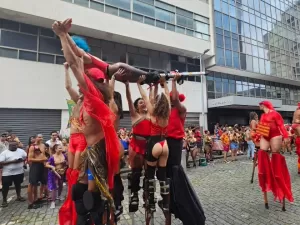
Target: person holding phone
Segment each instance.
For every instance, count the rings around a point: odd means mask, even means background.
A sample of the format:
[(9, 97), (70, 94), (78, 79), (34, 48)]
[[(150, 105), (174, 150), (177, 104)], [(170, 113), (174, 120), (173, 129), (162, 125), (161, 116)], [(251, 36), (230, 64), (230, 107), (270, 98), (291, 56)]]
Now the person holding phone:
[(8, 149), (4, 150), (0, 155), (0, 165), (4, 167), (3, 168), (2, 185), (3, 185), (2, 190), (3, 202), (1, 206), (2, 207), (7, 207), (8, 205), (7, 201), (7, 197), (10, 185), (11, 186), (13, 182), (14, 184), (17, 196), (17, 201), (25, 201), (25, 200), (21, 195), (21, 184), (23, 183), (24, 175), (24, 170), (23, 166), (27, 155), (25, 151), (22, 149), (18, 148), (18, 143), (16, 142), (10, 142), (9, 145)]

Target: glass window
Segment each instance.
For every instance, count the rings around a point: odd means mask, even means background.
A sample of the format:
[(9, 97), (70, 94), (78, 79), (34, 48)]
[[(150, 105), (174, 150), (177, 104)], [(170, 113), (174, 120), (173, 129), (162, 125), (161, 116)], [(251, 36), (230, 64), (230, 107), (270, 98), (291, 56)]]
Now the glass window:
[(239, 57), (239, 53), (235, 52), (233, 52), (233, 67), (239, 69), (240, 69), (240, 64), (239, 61), (240, 63)]
[(104, 5), (101, 3), (94, 1), (91, 0), (90, 3), (90, 8), (93, 9), (103, 12), (104, 10)]
[(249, 13), (244, 11), (243, 12), (243, 21), (244, 21), (248, 23), (249, 23)]
[(175, 61), (171, 61), (171, 70), (185, 71), (187, 70), (186, 65), (186, 63), (183, 63)]
[(66, 61), (64, 57), (62, 56), (56, 56), (56, 64), (62, 64)]
[(259, 57), (257, 56), (259, 56), (258, 51), (258, 47), (254, 45), (252, 45), (252, 52), (253, 56)]
[(237, 22), (237, 20), (236, 19), (231, 17), (230, 19), (231, 31), (234, 33), (238, 33)]
[(219, 0), (214, 0), (214, 6), (215, 10), (217, 10), (221, 11), (221, 1)]
[(257, 73), (261, 72), (260, 71), (259, 68), (259, 63), (258, 58), (254, 57), (253, 58), (253, 71)]
[(195, 30), (202, 33), (207, 34), (209, 34), (209, 25), (207, 24), (196, 21), (195, 22)]
[(225, 50), (225, 54), (226, 66), (231, 67), (232, 67), (232, 51), (228, 50)]
[(194, 18), (195, 20), (209, 24), (209, 18), (201, 16), (202, 15), (194, 14)]
[(259, 71), (261, 74), (265, 74), (266, 73), (264, 61), (263, 59), (259, 59)]
[(175, 22), (175, 14), (164, 10), (162, 9), (157, 8), (155, 9), (156, 19), (158, 19), (162, 21), (174, 24)]
[(39, 62), (50, 63), (54, 63), (54, 55), (42, 54), (40, 53), (38, 56), (38, 60)]
[(178, 33), (185, 34), (185, 28), (180, 27), (176, 26), (176, 32)]
[(155, 6), (156, 6), (169, 11), (175, 12), (176, 9), (175, 6), (169, 4), (156, 0), (155, 2)]
[(154, 5), (154, 0), (138, 0), (144, 2), (151, 5)]
[(264, 49), (262, 48), (258, 48), (259, 56), (260, 58), (264, 58)]
[(193, 37), (194, 35), (194, 31), (192, 30), (186, 29), (186, 34)]
[(175, 31), (175, 26), (171, 24), (166, 24), (166, 29), (171, 31)]
[(203, 40), (205, 40), (209, 41), (210, 40), (210, 36), (208, 35), (203, 34), (202, 37)]
[(216, 54), (217, 52), (216, 56), (217, 60), (216, 61), (217, 65), (222, 65), (220, 66), (225, 65), (224, 56), (224, 49), (220, 48), (217, 48), (217, 50)]
[(116, 7), (125, 9), (130, 10), (130, 8), (131, 0), (105, 0), (105, 3), (113, 6), (117, 6)]
[(244, 23), (244, 25), (243, 29), (244, 27), (243, 32), (244, 30), (244, 35), (245, 37), (250, 38), (251, 37), (250, 32), (250, 25), (248, 23)]
[(225, 37), (225, 48), (227, 49), (231, 49), (231, 38), (229, 37)]
[(14, 49), (10, 49), (0, 48), (0, 57), (15, 58), (19, 57), (18, 56), (18, 51)]
[(8, 30), (19, 31), (19, 23), (18, 23), (14, 21), (3, 19), (1, 19), (0, 22), (0, 27)]
[(194, 20), (180, 15), (177, 15), (176, 18), (177, 25), (178, 25), (192, 29), (194, 29)]
[(127, 11), (119, 9), (119, 16), (124, 18), (131, 19), (131, 13)]
[(40, 28), (40, 35), (50, 37), (54, 37), (55, 36), (54, 32), (50, 29), (44, 28)]
[(156, 27), (157, 27), (165, 29), (166, 28), (166, 24), (163, 22), (156, 20)]
[(38, 27), (31, 25), (25, 24), (21, 24), (21, 28), (20, 31), (26, 33), (32, 34), (36, 34), (37, 36), (38, 32)]
[(87, 7), (89, 6), (89, 1), (87, 0), (74, 0), (74, 3), (82, 6)]
[(222, 14), (218, 12), (215, 12), (215, 23), (216, 27), (218, 27), (223, 28), (222, 23)]
[(229, 12), (230, 16), (235, 17), (236, 17), (236, 9), (233, 5), (229, 5)]
[(215, 92), (223, 93), (222, 92), (222, 83), (221, 79), (219, 80), (220, 79), (216, 80), (215, 81)]
[(221, 34), (222, 35), (223, 34), (223, 30), (219, 28), (216, 28), (216, 32), (217, 34)]
[(182, 15), (186, 17), (193, 18), (193, 13), (189, 11), (176, 7), (176, 13)]
[(132, 20), (140, 22), (143, 22), (143, 16), (136, 14), (133, 13), (132, 16)]
[(239, 43), (237, 39), (232, 39), (232, 49), (235, 51), (239, 51)]
[(155, 20), (151, 18), (145, 17), (144, 19), (144, 23), (149, 25), (153, 25), (154, 27), (155, 23)]
[(223, 14), (223, 29), (228, 30), (230, 30), (229, 16)]
[(214, 92), (215, 90), (215, 85), (213, 80), (207, 80), (207, 91)]
[(240, 65), (242, 70), (246, 70), (247, 69), (246, 66), (246, 55), (242, 53), (240, 55)]
[(17, 48), (32, 50), (37, 50), (37, 36), (30, 35), (19, 33), (8, 31), (2, 30), (1, 35), (0, 45)]
[(118, 15), (118, 9), (114, 7), (107, 5), (105, 5), (105, 12), (113, 15)]
[(144, 3), (137, 0), (134, 0), (133, 3), (133, 11), (139, 13), (143, 15), (146, 15), (154, 18), (155, 16), (155, 7), (151, 5), (147, 4)]
[(252, 56), (246, 55), (246, 70), (251, 71), (253, 71), (253, 63)]
[(226, 14), (229, 14), (229, 7), (227, 3), (223, 1), (222, 2), (222, 12)]
[(40, 37), (39, 46), (39, 51), (41, 52), (57, 54), (62, 54), (61, 48), (61, 43), (59, 39), (50, 38), (44, 37)]
[(223, 36), (218, 34), (216, 36), (217, 47), (222, 47), (223, 48), (224, 47)]
[(201, 33), (195, 32), (194, 33), (195, 37), (201, 39), (203, 39), (203, 35)]
[(19, 59), (29, 60), (32, 61), (36, 61), (37, 59), (37, 53), (33, 52), (21, 51), (19, 51)]

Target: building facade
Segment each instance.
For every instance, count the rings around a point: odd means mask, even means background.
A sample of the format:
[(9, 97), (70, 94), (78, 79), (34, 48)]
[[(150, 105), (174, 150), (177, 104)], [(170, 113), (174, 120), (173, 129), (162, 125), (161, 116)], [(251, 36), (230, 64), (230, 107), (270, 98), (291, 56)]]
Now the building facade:
[[(31, 134), (42, 133), (47, 137), (51, 131), (66, 128), (69, 118), (66, 101), (69, 97), (64, 88), (64, 70), (62, 66), (64, 59), (59, 40), (51, 30), (52, 23), (56, 20), (73, 19), (72, 33), (86, 38), (91, 48), (91, 53), (109, 63), (124, 62), (147, 71), (159, 71), (174, 70), (196, 72), (202, 70), (198, 56), (206, 50), (211, 49), (208, 53), (202, 57), (204, 61), (215, 54), (211, 34), (214, 27), (210, 25), (211, 5), (205, 0), (176, 1), (140, 0), (31, 0), (27, 1), (17, 0), (1, 0), (0, 5), (0, 66), (1, 70), (0, 81), (2, 85), (0, 92), (3, 97), (0, 106), (0, 131), (11, 130), (19, 135), (24, 142)], [(188, 111), (187, 124), (196, 125), (201, 121), (201, 125), (205, 130), (207, 126), (207, 112), (206, 79), (201, 81), (200, 77), (188, 77), (183, 85), (178, 90), (187, 96), (186, 104)], [(125, 118), (120, 126), (130, 127), (129, 117), (124, 84), (118, 82), (115, 89), (122, 94)], [(135, 84), (131, 84), (133, 98), (137, 98), (139, 94)], [(72, 86), (76, 85), (75, 79)]]
[(292, 114), (300, 100), (300, 67), (299, 52), (300, 42), (299, 38), (300, 30), (300, 5), (299, 1), (285, 0), (213, 0), (212, 5), (214, 25), (214, 37), (215, 57), (209, 61), (210, 73), (207, 80), (209, 123), (212, 124), (216, 122), (231, 124), (247, 124), (249, 111), (257, 110), (257, 103), (263, 99), (270, 99), (276, 107), (282, 114), (286, 122), (291, 122)]

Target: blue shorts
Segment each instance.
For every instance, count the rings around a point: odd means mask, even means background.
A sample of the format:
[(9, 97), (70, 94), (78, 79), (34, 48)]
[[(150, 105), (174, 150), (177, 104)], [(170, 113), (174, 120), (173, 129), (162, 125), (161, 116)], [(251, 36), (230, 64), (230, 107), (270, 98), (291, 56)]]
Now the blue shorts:
[(230, 145), (230, 149), (233, 150), (237, 150), (238, 148), (238, 143), (234, 142), (231, 142)]
[(94, 179), (94, 177), (89, 169), (88, 168), (86, 172), (88, 176), (88, 181), (93, 181)]

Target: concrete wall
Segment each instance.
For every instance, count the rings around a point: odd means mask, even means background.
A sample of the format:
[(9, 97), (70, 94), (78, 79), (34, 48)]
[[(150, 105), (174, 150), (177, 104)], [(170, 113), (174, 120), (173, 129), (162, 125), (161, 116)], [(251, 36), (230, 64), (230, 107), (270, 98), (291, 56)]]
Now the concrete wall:
[[(59, 109), (66, 110), (67, 108), (66, 99), (70, 98), (65, 90), (64, 83), (64, 69), (62, 65), (57, 65), (30, 61), (5, 58), (0, 57), (0, 66), (1, 70), (0, 81), (1, 86), (0, 91), (0, 95), (2, 98), (0, 108), (20, 108), (43, 109)], [(200, 112), (200, 107), (202, 103), (200, 96), (201, 96), (201, 83), (195, 82), (190, 82), (186, 81), (183, 85), (178, 87), (179, 92), (185, 94), (187, 98), (185, 104), (189, 112)], [(124, 110), (128, 112), (128, 107), (125, 92), (125, 84), (116, 81), (115, 89), (122, 94), (123, 106)], [(140, 96), (136, 84), (131, 84), (132, 99), (134, 99)], [(71, 72), (73, 83), (73, 87), (77, 88), (77, 84)], [(169, 82), (169, 87), (171, 87), (171, 82)], [(144, 88), (147, 88), (145, 84)], [(62, 116), (63, 119), (66, 116)]]

